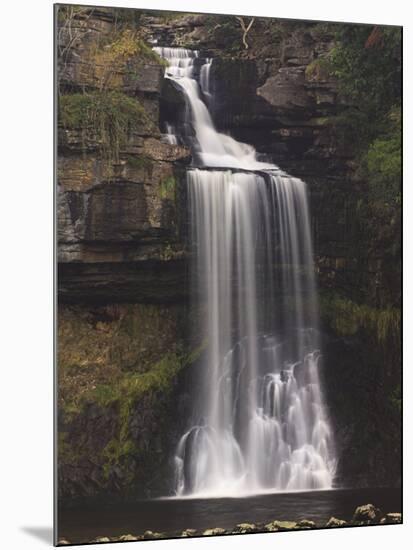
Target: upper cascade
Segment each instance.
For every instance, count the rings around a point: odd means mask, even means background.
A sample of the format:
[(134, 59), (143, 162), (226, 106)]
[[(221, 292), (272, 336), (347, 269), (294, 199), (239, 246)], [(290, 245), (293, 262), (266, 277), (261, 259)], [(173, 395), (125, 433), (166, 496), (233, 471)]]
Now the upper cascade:
[(225, 134), (217, 132), (207, 107), (201, 97), (201, 91), (206, 99), (211, 98), (209, 75), (212, 59), (206, 59), (200, 70), (200, 85), (194, 77), (194, 60), (199, 57), (199, 51), (180, 48), (160, 47), (154, 47), (154, 51), (168, 62), (168, 66), (165, 72), (165, 77), (175, 81), (183, 90), (186, 98), (189, 103), (191, 121), (195, 132), (197, 155), (201, 166), (253, 170), (278, 170), (277, 165), (258, 161), (256, 157), (256, 150), (250, 145), (239, 142)]

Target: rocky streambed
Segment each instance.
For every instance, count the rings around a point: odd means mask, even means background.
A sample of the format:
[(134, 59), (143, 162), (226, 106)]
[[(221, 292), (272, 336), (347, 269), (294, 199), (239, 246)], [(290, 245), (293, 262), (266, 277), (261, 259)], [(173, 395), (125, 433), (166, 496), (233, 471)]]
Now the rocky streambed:
[(366, 504), (357, 507), (351, 519), (347, 521), (333, 516), (329, 518), (327, 522), (314, 521), (309, 519), (303, 519), (299, 521), (286, 521), (274, 520), (267, 523), (240, 523), (236, 525), (231, 529), (227, 529), (220, 527), (213, 527), (203, 530), (199, 530), (190, 528), (180, 531), (159, 532), (148, 530), (142, 533), (136, 534), (129, 533), (118, 536), (109, 536), (101, 535), (91, 540), (73, 541), (64, 538), (58, 539), (58, 545), (60, 546), (83, 543), (98, 543), (121, 542), (177, 538), (181, 538), (240, 534), (303, 530), (345, 527), (351, 527), (369, 525), (398, 524), (402, 524), (402, 514), (399, 512), (392, 512), (384, 513), (377, 507), (372, 504)]

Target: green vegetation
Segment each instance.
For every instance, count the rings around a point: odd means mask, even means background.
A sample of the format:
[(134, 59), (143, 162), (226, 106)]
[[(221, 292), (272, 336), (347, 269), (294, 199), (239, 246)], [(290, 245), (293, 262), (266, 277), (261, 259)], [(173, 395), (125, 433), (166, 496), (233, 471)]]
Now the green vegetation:
[(321, 57), (315, 59), (306, 67), (305, 74), (306, 79), (310, 81), (315, 80), (322, 80), (326, 78), (330, 75), (331, 71), (331, 65), (329, 59), (326, 57)]
[(100, 92), (96, 91), (89, 93), (79, 93), (62, 95), (59, 99), (59, 124), (66, 129), (78, 129), (96, 138), (104, 158), (113, 162), (118, 162), (120, 149), (126, 144), (131, 133), (149, 122), (144, 109), (138, 100), (118, 91), (112, 91)]
[(339, 336), (351, 336), (362, 330), (363, 330), (374, 336), (377, 342), (383, 346), (387, 344), (390, 338), (397, 342), (400, 336), (400, 325), (401, 321), (400, 310), (396, 308), (387, 308), (383, 309), (373, 308), (363, 304), (358, 304), (348, 299), (335, 295), (322, 295), (320, 302), (321, 314)]
[(357, 158), (359, 175), (368, 180), (370, 193), (370, 206), (388, 216), (395, 216), (394, 208), (400, 205), (401, 172), (401, 29), (396, 27), (340, 25), (336, 35), (337, 44), (329, 56), (330, 71), (338, 80), (341, 92), (352, 105), (342, 116), (341, 120), (346, 126)]
[(167, 354), (156, 364), (149, 371), (142, 373), (128, 373), (112, 384), (100, 385), (90, 392), (89, 396), (85, 396), (86, 401), (90, 400), (104, 407), (107, 407), (115, 402), (119, 402), (124, 413), (124, 408), (129, 409), (130, 405), (138, 400), (143, 395), (151, 395), (158, 391), (167, 392), (170, 388), (172, 380), (179, 371), (186, 363), (185, 359), (176, 354)]
[(125, 68), (125, 64), (133, 57), (137, 58), (142, 62), (150, 62), (164, 65), (165, 61), (148, 45), (139, 36), (136, 30), (126, 28), (121, 31), (116, 31), (95, 44), (95, 48), (93, 54), (95, 63), (102, 66), (103, 70), (106, 74), (112, 71), (119, 71)]
[(148, 157), (140, 155), (141, 156), (133, 155), (127, 155), (126, 159), (128, 164), (131, 168), (147, 170), (148, 171), (152, 170), (153, 168), (154, 161)]
[(159, 194), (161, 199), (165, 199), (174, 200), (175, 196), (176, 182), (175, 178), (173, 176), (169, 176), (160, 183), (159, 190)]
[[(337, 79), (341, 98), (347, 107), (341, 108), (335, 121), (336, 133), (352, 156), (355, 178), (367, 185), (358, 206), (357, 217), (360, 221), (360, 246), (368, 249), (369, 254), (385, 258), (386, 265), (391, 267), (391, 275), (395, 282), (401, 269), (400, 256), (401, 209), (401, 63), (401, 29), (397, 27), (346, 25), (330, 25), (335, 37), (335, 46), (328, 56), (329, 71)], [(398, 303), (400, 298), (399, 287), (393, 286), (388, 294), (381, 297), (381, 307), (391, 307)]]
[[(186, 366), (194, 362), (203, 348), (201, 347), (191, 354), (185, 355), (174, 353), (167, 354), (146, 373), (129, 373), (113, 384), (97, 386), (85, 399), (106, 408), (116, 406), (118, 410), (118, 436), (109, 441), (103, 451), (105, 476), (108, 477), (112, 466), (131, 456), (135, 457), (140, 453), (134, 441), (130, 437), (130, 418), (138, 402), (143, 399), (151, 401), (157, 401), (157, 395), (164, 397), (170, 393), (177, 375)], [(156, 405), (152, 404), (151, 409)]]
[(390, 206), (398, 207), (401, 203), (401, 179), (402, 175), (401, 156), (401, 110), (399, 105), (390, 110), (387, 116), (388, 124), (388, 128), (382, 135), (371, 142), (364, 157), (364, 168), (368, 175), (372, 196), (375, 200)]
[(390, 404), (396, 414), (400, 415), (402, 411), (402, 398), (401, 387), (399, 384), (391, 394), (390, 397)]

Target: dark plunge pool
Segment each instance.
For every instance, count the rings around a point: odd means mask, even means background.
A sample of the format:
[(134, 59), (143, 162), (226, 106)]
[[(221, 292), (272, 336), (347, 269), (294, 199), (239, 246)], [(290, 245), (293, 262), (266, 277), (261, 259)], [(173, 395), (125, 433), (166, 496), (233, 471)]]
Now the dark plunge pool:
[(168, 533), (173, 536), (187, 528), (202, 530), (209, 528), (220, 527), (230, 530), (241, 522), (266, 523), (273, 520), (283, 520), (298, 521), (302, 519), (312, 520), (321, 526), (332, 516), (346, 520), (350, 520), (356, 507), (363, 504), (372, 503), (384, 512), (401, 512), (402, 505), (401, 490), (397, 488), (366, 488), (364, 489), (337, 489), (325, 491), (268, 494), (251, 496), (246, 498), (170, 499), (144, 500), (128, 503), (96, 503), (68, 508), (59, 507), (59, 538), (65, 538), (72, 542), (87, 542), (98, 536), (114, 537), (130, 533), (134, 535), (142, 534), (146, 530)]

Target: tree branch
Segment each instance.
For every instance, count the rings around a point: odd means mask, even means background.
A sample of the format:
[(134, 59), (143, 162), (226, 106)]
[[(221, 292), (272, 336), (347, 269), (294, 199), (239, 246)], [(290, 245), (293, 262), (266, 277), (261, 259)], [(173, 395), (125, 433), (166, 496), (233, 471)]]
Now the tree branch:
[(244, 17), (236, 16), (236, 17), (236, 18), (239, 22), (243, 31), (243, 35), (242, 40), (246, 50), (250, 47), (249, 46), (246, 40), (247, 35), (251, 28), (253, 24), (255, 19), (254, 17), (252, 18), (247, 27), (243, 18)]

